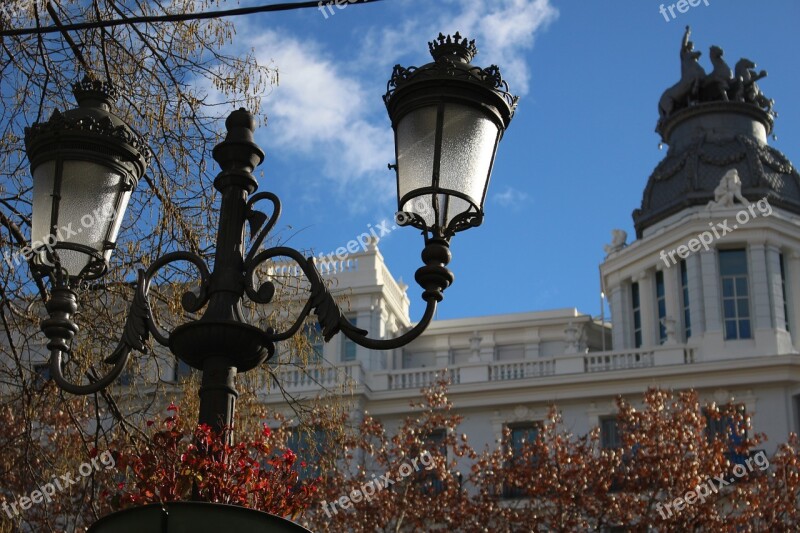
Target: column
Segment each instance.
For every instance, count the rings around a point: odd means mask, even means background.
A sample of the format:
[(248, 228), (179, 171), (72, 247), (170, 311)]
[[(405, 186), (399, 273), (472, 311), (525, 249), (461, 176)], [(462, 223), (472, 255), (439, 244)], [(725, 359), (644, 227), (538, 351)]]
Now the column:
[(613, 324), (612, 333), (612, 346), (607, 349), (616, 350), (622, 350), (630, 347), (631, 332), (628, 320), (628, 307), (626, 304), (625, 292), (620, 284), (611, 288), (609, 300), (611, 319)]
[(657, 314), (655, 294), (655, 286), (653, 273), (649, 271), (644, 271), (638, 275), (637, 280), (639, 285), (640, 307), (642, 330), (642, 347), (651, 347), (657, 345)]
[(524, 353), (523, 358), (527, 360), (530, 359), (537, 359), (540, 355), (540, 345), (539, 328), (529, 328), (525, 330), (524, 341)]
[[(380, 369), (382, 365), (379, 363), (379, 359), (385, 358), (385, 352), (373, 352), (357, 344), (356, 343), (355, 348), (356, 353), (355, 360), (360, 362), (366, 370)], [(369, 331), (372, 336), (374, 329), (370, 330), (375, 323), (374, 314), (370, 309), (365, 310), (359, 310), (351, 320), (356, 326)], [(339, 347), (341, 351), (339, 361), (343, 361), (344, 353), (343, 353), (345, 337)]]
[[(681, 320), (682, 316), (681, 297), (681, 288), (679, 282), (680, 270), (678, 264), (668, 268), (661, 266), (659, 268), (663, 267), (664, 284), (665, 292), (666, 317), (675, 320), (675, 331), (674, 340), (682, 341)], [(667, 338), (667, 343), (671, 340)]]
[(780, 256), (780, 249), (775, 245), (767, 243), (765, 252), (766, 254), (766, 264), (767, 282), (769, 294), (770, 312), (773, 319), (773, 323), (772, 327), (779, 330), (785, 330), (786, 326), (786, 319), (784, 309), (784, 302), (781, 273)]
[(704, 251), (699, 252), (700, 260), (702, 287), (705, 323), (705, 331), (708, 335), (717, 336), (722, 339), (721, 307), (721, 303), (719, 291), (719, 277), (718, 262), (715, 250)]
[[(697, 254), (692, 254), (686, 260), (687, 276), (689, 299), (690, 320), (692, 333), (692, 337), (697, 338), (701, 338), (705, 331), (705, 316), (704, 293), (701, 265), (701, 257)], [(681, 311), (680, 319), (683, 327), (683, 315)]]
[(450, 341), (448, 335), (440, 335), (435, 340), (435, 346), (436, 368), (448, 368), (451, 362), (450, 357), (451, 353), (450, 348)]
[(750, 279), (750, 284), (751, 290), (750, 295), (754, 329), (759, 330), (769, 329), (774, 328), (770, 305), (770, 296), (768, 282), (765, 245), (760, 243), (753, 243), (749, 245), (748, 256), (748, 272)]
[(786, 284), (787, 298), (789, 302), (790, 330), (795, 349), (800, 350), (800, 250), (792, 250), (784, 255), (786, 271)]

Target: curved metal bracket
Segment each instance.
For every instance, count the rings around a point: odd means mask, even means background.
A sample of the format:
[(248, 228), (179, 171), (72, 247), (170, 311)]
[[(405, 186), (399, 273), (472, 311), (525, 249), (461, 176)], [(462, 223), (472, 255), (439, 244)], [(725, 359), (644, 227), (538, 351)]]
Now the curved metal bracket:
[[(251, 247), (245, 259), (245, 264), (250, 263), (265, 239), (274, 227), (281, 215), (281, 203), (279, 198), (274, 193), (268, 192), (261, 192), (251, 197), (247, 203), (247, 212), (246, 217), (251, 226), (251, 233), (254, 237), (252, 241)], [(258, 202), (265, 199), (270, 201), (273, 205), (273, 212), (269, 217), (265, 214), (252, 208)]]
[[(58, 331), (53, 327), (55, 321), (60, 321), (62, 326), (70, 322), (69, 316), (53, 317), (57, 312), (48, 307), (52, 317), (43, 323), (43, 329), (51, 341), (47, 347), (51, 349), (50, 362), (50, 373), (52, 378), (61, 389), (76, 395), (85, 395), (98, 392), (114, 382), (124, 370), (133, 349), (146, 353), (146, 345), (148, 337), (148, 320), (150, 316), (150, 308), (145, 296), (141, 289), (144, 284), (145, 276), (144, 271), (139, 271), (139, 285), (134, 296), (124, 328), (122, 337), (114, 351), (104, 362), (110, 364), (114, 364), (113, 369), (98, 380), (87, 373), (87, 377), (94, 381), (85, 385), (78, 385), (70, 382), (63, 376), (62, 361), (63, 354), (69, 351), (66, 341), (72, 339), (56, 338)], [(63, 307), (68, 300), (75, 302), (68, 294), (64, 294), (55, 289), (53, 294), (58, 296), (60, 303), (55, 304)], [(76, 325), (72, 330), (73, 334), (78, 331)], [(77, 310), (77, 305), (72, 305), (73, 310)]]
[(279, 257), (287, 257), (296, 262), (308, 280), (310, 296), (299, 316), (287, 331), (274, 334), (268, 338), (272, 342), (285, 340), (296, 334), (312, 311), (316, 314), (325, 342), (330, 341), (337, 333), (341, 332), (356, 343), (369, 349), (386, 350), (404, 346), (419, 336), (427, 327), (435, 315), (437, 305), (443, 298), (443, 291), (453, 282), (453, 275), (446, 267), (450, 260), (449, 248), (445, 240), (430, 240), (421, 255), (426, 264), (416, 272), (416, 279), (425, 290), (422, 296), (427, 303), (425, 312), (419, 323), (399, 337), (392, 339), (374, 339), (367, 337), (368, 332), (357, 327), (348, 320), (328, 289), (315, 265), (313, 257), (306, 258), (299, 251), (286, 247), (275, 247), (258, 253), (245, 264), (246, 278), (246, 292), (253, 301), (266, 304), (271, 302), (275, 291), (274, 284), (268, 280), (255, 289), (254, 284), (255, 270), (266, 261)]
[(210, 276), (209, 270), (200, 256), (191, 252), (181, 251), (166, 254), (152, 263), (146, 272), (140, 275), (137, 290), (139, 297), (144, 299), (148, 306), (147, 321), (148, 329), (158, 343), (165, 346), (169, 346), (169, 333), (158, 325), (149, 309), (149, 301), (147, 297), (152, 279), (157, 271), (173, 262), (184, 261), (192, 263), (198, 270), (200, 274), (200, 289), (199, 293), (188, 291), (183, 294), (181, 302), (184, 309), (189, 313), (197, 312), (206, 304), (209, 298), (208, 287)]
[(64, 285), (53, 289), (47, 308), (50, 317), (42, 322), (42, 329), (49, 340), (51, 377), (61, 389), (76, 395), (84, 395), (98, 392), (114, 382), (124, 370), (133, 349), (147, 354), (147, 341), (150, 334), (161, 344), (169, 345), (169, 333), (164, 330), (155, 322), (147, 296), (152, 279), (157, 271), (170, 263), (178, 261), (187, 261), (195, 265), (200, 273), (201, 288), (199, 295), (189, 291), (182, 296), (182, 305), (188, 312), (196, 312), (208, 301), (207, 287), (209, 276), (208, 269), (200, 257), (190, 252), (175, 252), (166, 255), (154, 262), (147, 271), (140, 270), (138, 274), (138, 282), (126, 320), (122, 336), (114, 352), (102, 362), (115, 365), (109, 372), (98, 379), (87, 373), (92, 383), (81, 385), (70, 382), (63, 374), (63, 355), (70, 352), (70, 344), (79, 327), (70, 319), (77, 311), (77, 297), (74, 291)]

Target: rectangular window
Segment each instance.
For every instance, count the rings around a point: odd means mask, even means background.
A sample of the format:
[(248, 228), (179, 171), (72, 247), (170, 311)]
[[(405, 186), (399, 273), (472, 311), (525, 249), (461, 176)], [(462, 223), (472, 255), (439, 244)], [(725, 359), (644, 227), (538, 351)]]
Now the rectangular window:
[(634, 282), (631, 286), (631, 298), (633, 318), (634, 347), (638, 348), (642, 346), (642, 334), (641, 311), (640, 305), (639, 284)]
[(796, 426), (795, 432), (800, 434), (800, 394), (794, 396), (794, 402)]
[[(532, 444), (537, 440), (541, 425), (536, 422), (526, 422), (522, 423), (508, 424), (510, 433), (508, 445), (511, 449), (513, 455), (512, 464), (506, 466), (513, 466), (513, 462), (515, 462), (523, 459), (522, 454), (524, 446)], [(516, 487), (507, 485), (503, 487), (503, 498), (520, 498), (525, 496), (527, 492), (524, 487)]]
[(666, 317), (666, 307), (665, 290), (664, 275), (663, 271), (657, 271), (655, 276), (656, 298), (658, 317), (658, 333), (659, 343), (662, 344), (667, 340), (666, 327), (664, 321)]
[(683, 312), (683, 327), (684, 339), (687, 340), (691, 337), (691, 324), (690, 301), (688, 283), (688, 274), (686, 261), (682, 260), (680, 263), (681, 289), (682, 297), (681, 303)]
[[(426, 451), (429, 455), (434, 457), (438, 456), (447, 459), (447, 443), (446, 438), (447, 434), (446, 429), (437, 429), (428, 434), (424, 439), (423, 450), (420, 450), (419, 455)], [(435, 469), (429, 470), (420, 466), (417, 475), (417, 485), (423, 493), (430, 494), (441, 494), (446, 488), (444, 482), (440, 479), (438, 474)]]
[(38, 364), (34, 365), (34, 385), (37, 389), (41, 389), (51, 379), (50, 366), (49, 362), (42, 364)]
[(727, 458), (733, 464), (743, 464), (747, 458), (747, 454), (740, 451), (739, 447), (747, 438), (747, 425), (746, 414), (744, 405), (738, 405), (734, 407), (740, 416), (732, 415), (713, 416), (704, 408), (703, 413), (706, 423), (705, 433), (707, 439), (710, 443), (715, 439), (719, 439), (726, 443), (728, 447)]
[[(323, 451), (326, 447), (327, 435), (323, 429), (315, 428), (310, 431), (297, 427), (291, 429), (287, 439), (287, 448), (291, 450), (298, 456), (297, 469), (300, 480), (312, 479), (317, 477), (321, 474), (322, 470), (320, 465)], [(305, 463), (305, 467), (301, 463), (301, 461)]]
[[(341, 349), (342, 357), (342, 361), (345, 362), (355, 361), (357, 354), (357, 346), (355, 342), (348, 338), (343, 334), (341, 334), (342, 342)], [(354, 324), (356, 324), (356, 319), (351, 317), (347, 318)]]
[(783, 303), (785, 322), (785, 331), (790, 332), (789, 306), (788, 304), (786, 288), (785, 260), (784, 254), (780, 254), (779, 259), (780, 266), (781, 286), (783, 298)]
[(725, 340), (747, 339), (751, 338), (751, 322), (750, 317), (747, 254), (744, 249), (719, 250), (719, 263), (722, 288), (722, 301), (725, 336)]
[(425, 449), (432, 453), (438, 454), (443, 457), (447, 457), (446, 429), (438, 429), (428, 434), (424, 440)]
[(308, 341), (311, 351), (309, 355), (309, 363), (320, 363), (323, 360), (324, 342), (321, 325), (317, 322), (309, 324), (306, 324), (304, 328), (304, 334)]
[(605, 449), (616, 449), (622, 447), (622, 440), (616, 415), (612, 416), (600, 417), (600, 426), (601, 446)]
[(176, 358), (176, 362), (174, 367), (175, 377), (176, 382), (189, 378), (194, 370), (193, 368), (181, 360)]

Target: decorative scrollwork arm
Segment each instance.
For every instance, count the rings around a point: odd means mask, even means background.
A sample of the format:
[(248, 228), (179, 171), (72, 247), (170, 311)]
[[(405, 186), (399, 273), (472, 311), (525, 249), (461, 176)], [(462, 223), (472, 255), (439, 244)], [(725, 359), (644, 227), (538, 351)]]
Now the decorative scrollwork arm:
[(323, 338), (328, 343), (339, 331), (358, 344), (370, 349), (383, 350), (393, 349), (407, 344), (420, 335), (427, 327), (435, 315), (437, 305), (443, 298), (443, 291), (453, 282), (453, 275), (446, 267), (451, 257), (448, 244), (445, 240), (431, 239), (427, 244), (421, 256), (426, 265), (418, 270), (415, 277), (417, 281), (424, 290), (422, 297), (427, 303), (426, 310), (420, 322), (401, 336), (393, 339), (370, 339), (367, 331), (359, 328), (350, 322), (326, 286), (315, 264), (313, 257), (306, 258), (296, 250), (286, 247), (276, 247), (264, 251), (249, 260), (245, 266), (246, 272), (246, 292), (251, 299), (259, 303), (269, 303), (274, 295), (274, 284), (268, 280), (261, 284), (256, 291), (254, 284), (255, 272), (258, 266), (271, 259), (278, 257), (287, 257), (296, 262), (309, 282), (310, 297), (294, 324), (287, 331), (273, 334), (269, 340), (275, 342), (287, 339), (297, 332), (311, 312), (315, 314), (322, 329)]

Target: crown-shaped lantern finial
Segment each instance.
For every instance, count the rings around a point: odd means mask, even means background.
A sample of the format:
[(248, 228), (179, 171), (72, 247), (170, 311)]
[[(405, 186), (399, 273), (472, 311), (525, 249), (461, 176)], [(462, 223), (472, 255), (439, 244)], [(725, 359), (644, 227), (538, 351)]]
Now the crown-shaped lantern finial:
[(456, 62), (469, 63), (477, 55), (478, 51), (474, 40), (469, 40), (461, 36), (459, 32), (451, 36), (440, 33), (437, 39), (429, 43), (430, 52), (435, 61), (444, 60), (448, 60)]
[(80, 106), (89, 105), (103, 104), (109, 108), (119, 98), (119, 92), (111, 82), (92, 79), (87, 75), (79, 82), (73, 83), (73, 93), (77, 101)]

